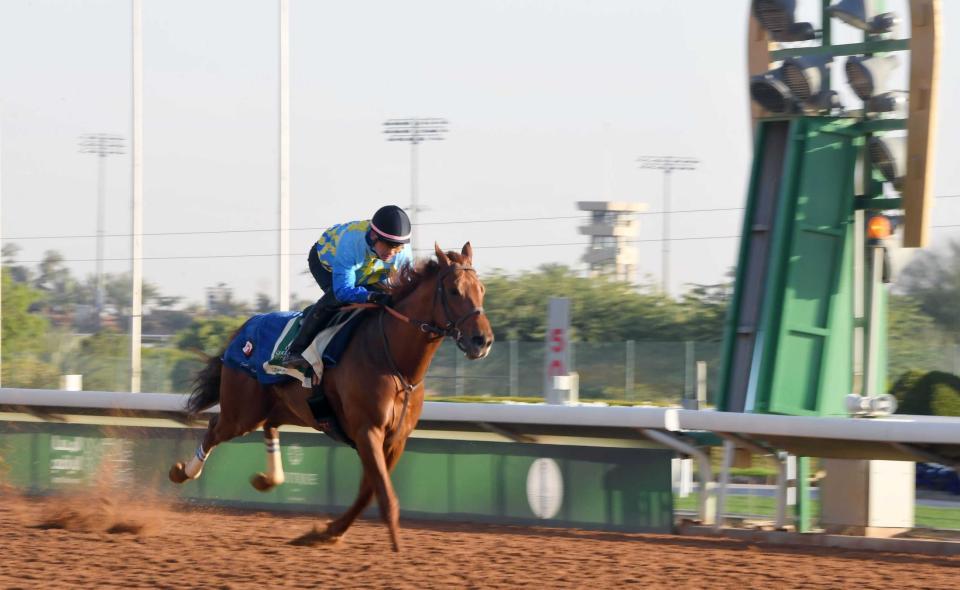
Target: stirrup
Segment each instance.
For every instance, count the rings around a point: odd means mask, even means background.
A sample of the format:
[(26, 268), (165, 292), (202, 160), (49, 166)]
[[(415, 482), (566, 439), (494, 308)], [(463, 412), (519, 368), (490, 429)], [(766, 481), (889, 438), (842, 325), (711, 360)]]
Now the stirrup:
[(304, 359), (302, 355), (298, 353), (287, 351), (280, 359), (278, 364), (284, 367), (304, 371), (311, 368), (310, 363)]

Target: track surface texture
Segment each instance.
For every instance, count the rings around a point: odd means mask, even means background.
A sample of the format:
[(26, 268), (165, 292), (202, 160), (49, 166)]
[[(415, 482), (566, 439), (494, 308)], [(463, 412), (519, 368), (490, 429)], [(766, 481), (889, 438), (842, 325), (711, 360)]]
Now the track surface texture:
[(389, 588), (702, 588), (742, 590), (756, 588), (954, 589), (960, 587), (960, 558), (804, 548), (769, 547), (734, 540), (464, 524), (446, 524), (401, 520), (403, 552), (391, 553), (386, 530), (377, 520), (360, 520), (341, 542), (333, 546), (296, 547), (288, 542), (323, 522), (312, 516), (178, 507), (163, 501), (121, 501), (102, 495), (27, 498), (0, 490), (0, 589), (29, 588)]

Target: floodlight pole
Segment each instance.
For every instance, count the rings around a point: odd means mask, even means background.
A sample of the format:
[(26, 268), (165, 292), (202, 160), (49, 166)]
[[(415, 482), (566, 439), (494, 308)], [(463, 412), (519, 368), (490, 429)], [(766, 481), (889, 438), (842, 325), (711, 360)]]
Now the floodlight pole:
[(131, 62), (132, 82), (131, 162), (132, 166), (132, 201), (131, 286), (132, 290), (131, 303), (131, 371), (130, 392), (139, 392), (141, 385), (141, 332), (142, 310), (142, 258), (143, 246), (142, 223), (143, 176), (142, 163), (142, 142), (143, 138), (142, 111), (143, 104), (142, 81), (142, 0), (132, 0), (132, 58)]
[(105, 204), (105, 190), (106, 160), (108, 156), (123, 154), (123, 136), (98, 133), (80, 136), (79, 147), (80, 152), (98, 156), (97, 203), (96, 215), (97, 219), (96, 242), (96, 261), (95, 323), (99, 333), (104, 307), (104, 281), (103, 268), (104, 246)]
[(669, 295), (670, 267), (670, 215), (671, 211), (670, 194), (670, 181), (672, 172), (676, 170), (695, 170), (700, 161), (696, 158), (668, 156), (642, 156), (637, 159), (641, 169), (663, 170), (663, 200), (662, 221), (662, 242), (661, 253), (662, 259), (661, 290), (664, 295)]
[(418, 237), (417, 222), (419, 212), (423, 210), (419, 204), (419, 158), (418, 147), (421, 142), (429, 140), (439, 141), (444, 139), (443, 134), (447, 133), (448, 120), (437, 118), (415, 118), (391, 119), (384, 122), (384, 132), (387, 136), (387, 141), (405, 141), (410, 143), (411, 186), (411, 204), (409, 208), (412, 228), (411, 247), (415, 256), (418, 249)]
[[(2, 158), (3, 116), (3, 109), (0, 108), (0, 211), (2, 211)], [(0, 325), (2, 325), (2, 320), (3, 316), (2, 311), (2, 263), (0, 263)], [(2, 329), (0, 329), (0, 386), (2, 386)], [(2, 223), (0, 223), (0, 228), (2, 228)], [(2, 234), (2, 229), (0, 229), (0, 234)], [(2, 102), (0, 105), (2, 108)]]
[(279, 0), (279, 151), (279, 188), (279, 236), (278, 285), (278, 303), (280, 311), (288, 311), (290, 304), (290, 129), (289, 40), (289, 0)]

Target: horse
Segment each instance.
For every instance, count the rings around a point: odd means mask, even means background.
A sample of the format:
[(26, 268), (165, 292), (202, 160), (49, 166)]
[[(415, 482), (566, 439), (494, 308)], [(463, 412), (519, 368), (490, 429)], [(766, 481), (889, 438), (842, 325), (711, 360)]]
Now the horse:
[[(370, 312), (359, 323), (338, 365), (326, 369), (319, 383), (344, 434), (352, 441), (362, 464), (362, 476), (356, 500), (342, 515), (326, 524), (325, 530), (314, 529), (291, 542), (302, 546), (338, 542), (375, 495), (394, 551), (400, 551), (399, 524), (399, 505), (390, 477), (422, 412), (424, 394), (423, 379), (444, 337), (450, 337), (471, 361), (487, 357), (493, 343), (493, 333), (482, 306), (485, 288), (472, 267), (472, 247), (468, 241), (459, 252), (444, 252), (435, 244), (436, 259), (422, 260), (395, 273), (387, 285), (393, 304)], [(311, 391), (295, 380), (264, 386), (253, 376), (224, 364), (220, 356), (210, 358), (198, 374), (186, 407), (191, 416), (220, 403), (220, 411), (209, 419), (208, 427), (194, 456), (186, 463), (174, 463), (168, 475), (175, 484), (198, 478), (208, 457), (217, 445), (262, 427), (267, 453), (267, 472), (254, 475), (250, 484), (264, 492), (283, 482), (278, 429), (281, 425), (298, 425), (323, 430), (307, 403)]]

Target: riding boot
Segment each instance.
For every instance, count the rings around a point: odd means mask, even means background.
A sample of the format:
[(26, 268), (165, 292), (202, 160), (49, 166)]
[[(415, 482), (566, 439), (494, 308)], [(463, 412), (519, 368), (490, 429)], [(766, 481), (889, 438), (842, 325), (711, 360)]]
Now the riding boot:
[(288, 347), (280, 362), (283, 366), (300, 370), (305, 370), (311, 366), (302, 356), (303, 352), (337, 311), (337, 307), (327, 307), (318, 301), (309, 312), (304, 314), (300, 327), (300, 331)]

